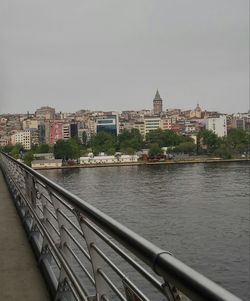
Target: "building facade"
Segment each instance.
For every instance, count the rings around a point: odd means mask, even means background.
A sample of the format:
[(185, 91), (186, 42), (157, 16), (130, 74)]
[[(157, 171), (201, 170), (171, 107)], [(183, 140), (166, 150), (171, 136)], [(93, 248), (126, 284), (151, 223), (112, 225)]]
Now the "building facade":
[(206, 125), (205, 125), (207, 130), (210, 130), (215, 133), (218, 137), (222, 137), (227, 136), (227, 123), (226, 116), (224, 115), (219, 116), (221, 117), (215, 118), (207, 118), (206, 121)]
[(232, 120), (232, 127), (235, 128), (241, 129), (244, 130), (246, 129), (245, 124), (245, 122), (246, 124), (245, 119), (241, 118), (242, 119), (236, 118)]
[(22, 145), (24, 149), (29, 150), (31, 149), (31, 134), (30, 130), (24, 130), (26, 131), (22, 131), (18, 132), (11, 136), (11, 144), (13, 145), (20, 144)]
[(172, 128), (173, 121), (172, 118), (163, 118), (161, 119), (160, 128), (163, 130), (171, 130)]
[(47, 106), (43, 107), (42, 107), (36, 110), (35, 114), (38, 119), (43, 119), (50, 120), (54, 119), (55, 115), (55, 109)]
[(57, 141), (62, 139), (63, 137), (62, 131), (63, 127), (63, 123), (61, 122), (54, 122), (50, 124), (50, 143), (48, 144), (53, 145), (57, 142)]
[(146, 134), (145, 133), (145, 126), (144, 122), (134, 122), (133, 128), (138, 129), (143, 138), (145, 138)]
[(159, 129), (161, 125), (161, 118), (159, 117), (145, 117), (144, 120), (144, 124), (145, 128), (144, 133), (145, 131), (145, 135), (150, 132), (150, 131)]
[(116, 115), (106, 115), (96, 118), (96, 133), (103, 131), (106, 132), (116, 135), (120, 134), (119, 133), (119, 118), (118, 114), (114, 114)]

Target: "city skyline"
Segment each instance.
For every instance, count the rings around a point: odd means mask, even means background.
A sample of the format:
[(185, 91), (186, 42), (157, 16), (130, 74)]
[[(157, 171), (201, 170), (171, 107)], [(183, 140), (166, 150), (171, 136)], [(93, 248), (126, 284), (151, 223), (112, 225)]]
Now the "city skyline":
[(247, 112), (249, 108), (249, 4), (247, 0), (235, 1), (200, 1), (196, 0), (182, 1), (135, 1), (119, 2), (111, 0), (104, 3), (97, 1), (86, 2), (82, 1), (35, 1), (25, 0), (21, 3), (17, 0), (1, 2), (0, 31), (1, 50), (0, 55), (0, 113), (19, 113), (34, 112), (36, 108), (47, 105), (55, 107), (57, 111), (74, 112), (83, 109), (106, 111), (114, 111), (152, 109), (152, 101), (158, 88), (162, 98), (164, 111), (169, 108), (193, 109), (198, 102), (203, 109), (228, 113)]
[[(24, 107), (22, 111), (2, 112), (0, 109), (0, 115), (17, 114), (25, 115), (26, 114), (31, 114), (31, 115), (35, 114), (36, 110), (47, 107), (50, 108), (54, 108), (57, 114), (62, 113), (70, 113), (74, 114), (77, 112), (84, 110), (84, 111), (95, 112), (115, 112), (119, 113), (132, 111), (131, 112), (149, 111), (154, 114), (154, 102), (155, 96), (151, 101), (151, 107), (137, 109), (129, 108), (131, 109), (117, 110), (113, 110), (112, 108), (104, 110), (98, 109), (99, 108), (94, 109), (86, 108), (79, 108), (75, 110), (65, 111), (61, 110), (61, 109), (56, 107), (51, 104), (45, 104), (35, 108), (32, 110), (25, 110), (25, 108)], [(220, 114), (225, 114), (227, 115), (241, 113), (249, 113), (250, 109), (243, 111), (227, 112), (229, 111), (210, 110), (206, 107), (202, 106), (199, 102), (195, 103), (193, 107), (179, 108), (181, 107), (174, 107), (168, 108), (164, 107), (164, 99), (162, 99), (163, 107), (163, 112), (165, 112), (175, 110), (179, 110), (183, 112), (188, 111), (192, 111), (199, 106), (203, 112), (216, 112)], [(157, 89), (155, 94), (159, 93), (158, 89)]]

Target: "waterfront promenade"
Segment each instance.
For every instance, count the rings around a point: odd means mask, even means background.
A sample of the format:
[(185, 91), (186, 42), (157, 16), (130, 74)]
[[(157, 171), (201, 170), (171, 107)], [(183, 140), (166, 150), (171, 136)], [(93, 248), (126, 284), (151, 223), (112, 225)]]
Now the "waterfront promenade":
[(0, 169), (0, 247), (0, 300), (11, 301), (19, 300), (32, 301), (45, 301), (50, 299), (46, 286), (36, 262), (32, 249), (29, 244), (27, 237), (23, 228), (10, 194), (1, 171)]
[(65, 165), (58, 167), (37, 167), (32, 169), (37, 170), (42, 170), (57, 169), (61, 169), (82, 168), (90, 168), (107, 167), (128, 166), (137, 166), (158, 165), (171, 165), (188, 164), (192, 164), (213, 163), (226, 163), (241, 162), (245, 162), (248, 164), (250, 163), (250, 159), (249, 158), (239, 159), (227, 159), (211, 158), (201, 159), (197, 158), (199, 159), (183, 160), (171, 160), (159, 161), (153, 162), (143, 161), (124, 163), (105, 163), (87, 164), (83, 164)]

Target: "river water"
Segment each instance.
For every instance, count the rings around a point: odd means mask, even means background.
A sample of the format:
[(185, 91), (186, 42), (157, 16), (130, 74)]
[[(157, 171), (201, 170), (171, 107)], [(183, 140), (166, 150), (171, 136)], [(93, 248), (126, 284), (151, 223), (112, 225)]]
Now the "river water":
[(42, 171), (41, 173), (90, 203), (160, 247), (169, 251), (176, 257), (238, 296), (244, 300), (249, 300), (249, 200), (250, 196), (249, 179), (249, 164), (241, 162), (242, 163), (221, 163), (149, 166), (137, 166), (51, 170)]

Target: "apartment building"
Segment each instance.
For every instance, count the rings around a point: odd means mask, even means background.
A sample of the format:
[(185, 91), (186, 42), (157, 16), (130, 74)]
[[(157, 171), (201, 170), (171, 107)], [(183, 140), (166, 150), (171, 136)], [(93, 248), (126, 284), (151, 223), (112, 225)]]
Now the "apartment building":
[(215, 118), (207, 118), (206, 121), (206, 129), (209, 130), (213, 131), (218, 137), (223, 137), (227, 135), (227, 123), (226, 116), (224, 115), (219, 116), (221, 117)]
[(29, 130), (24, 130), (26, 131), (21, 131), (16, 133), (11, 136), (11, 143), (12, 145), (21, 144), (25, 150), (30, 150), (32, 145), (31, 144), (31, 131)]

